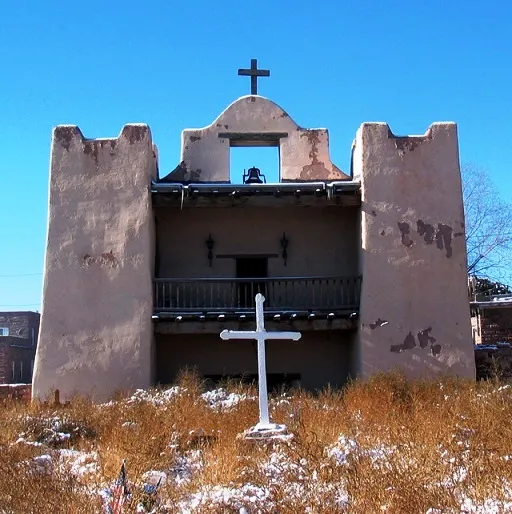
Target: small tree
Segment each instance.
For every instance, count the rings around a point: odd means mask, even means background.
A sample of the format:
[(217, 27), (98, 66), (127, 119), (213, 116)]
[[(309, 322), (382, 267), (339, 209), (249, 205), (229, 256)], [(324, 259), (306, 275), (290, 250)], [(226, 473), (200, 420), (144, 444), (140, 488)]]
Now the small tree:
[(498, 282), (494, 282), (486, 278), (482, 278), (476, 277), (473, 286), (473, 295), (483, 297), (489, 297), (495, 295), (511, 294), (512, 290), (509, 286), (502, 284)]
[(474, 276), (511, 283), (512, 275), (512, 205), (502, 200), (491, 179), (484, 170), (470, 165), (463, 165), (462, 170), (463, 196), (465, 217), (466, 237), (468, 260), (468, 274)]

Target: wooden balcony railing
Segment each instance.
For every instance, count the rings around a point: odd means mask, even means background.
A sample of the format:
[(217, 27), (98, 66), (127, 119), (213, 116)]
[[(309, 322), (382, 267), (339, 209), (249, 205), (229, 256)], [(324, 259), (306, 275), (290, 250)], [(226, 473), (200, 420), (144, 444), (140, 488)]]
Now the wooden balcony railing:
[(359, 309), (361, 277), (287, 277), (283, 278), (159, 278), (154, 281), (154, 311), (159, 312), (186, 313), (193, 312), (246, 312), (254, 310), (254, 298), (257, 293), (261, 293), (266, 297), (265, 306), (266, 311), (284, 312), (295, 311), (344, 311)]

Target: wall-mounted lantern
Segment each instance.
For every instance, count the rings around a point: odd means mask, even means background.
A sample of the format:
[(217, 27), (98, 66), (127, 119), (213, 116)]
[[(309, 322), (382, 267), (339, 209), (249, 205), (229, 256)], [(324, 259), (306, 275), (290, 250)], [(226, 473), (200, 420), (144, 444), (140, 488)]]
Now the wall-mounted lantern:
[(287, 254), (287, 249), (289, 242), (287, 238), (285, 233), (283, 232), (282, 238), (280, 239), (281, 251), (281, 255), (283, 259), (284, 263), (285, 267), (287, 263), (288, 252)]
[(215, 241), (212, 237), (210, 232), (208, 239), (205, 242), (208, 252), (207, 256), (209, 261), (210, 267), (212, 267), (213, 255), (213, 250), (215, 245)]

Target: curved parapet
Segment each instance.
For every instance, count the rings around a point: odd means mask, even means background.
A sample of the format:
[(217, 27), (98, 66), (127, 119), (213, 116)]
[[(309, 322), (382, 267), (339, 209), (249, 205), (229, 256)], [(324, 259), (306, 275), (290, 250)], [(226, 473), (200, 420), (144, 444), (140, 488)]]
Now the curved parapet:
[(249, 95), (238, 99), (225, 109), (221, 115), (209, 126), (199, 129), (186, 129), (182, 133), (181, 161), (177, 168), (162, 180), (169, 182), (230, 182), (230, 146), (278, 146), (280, 157), (280, 181), (309, 181), (346, 180), (350, 178), (332, 163), (329, 156), (329, 137), (327, 129), (306, 129), (299, 127), (283, 109), (273, 102), (261, 96)]
[(70, 398), (74, 393), (92, 395), (98, 399), (106, 398), (118, 390), (149, 386), (151, 382), (152, 300), (152, 269), (154, 261), (154, 230), (149, 183), (156, 177), (156, 155), (148, 125), (131, 124), (124, 126), (118, 138), (102, 139), (86, 139), (77, 126), (57, 126), (53, 132), (50, 172), (48, 227), (43, 290), (42, 316), (33, 379), (33, 398), (44, 399), (57, 388), (62, 398)]
[(354, 178), (361, 181), (361, 273), (363, 277), (360, 312), (360, 364), (363, 377), (378, 371), (398, 368), (413, 377), (448, 373), (465, 377), (475, 377), (475, 369), (467, 293), (467, 277), (464, 217), (456, 123), (433, 123), (424, 134), (419, 136), (395, 136), (386, 123), (364, 123), (358, 131), (353, 156)]

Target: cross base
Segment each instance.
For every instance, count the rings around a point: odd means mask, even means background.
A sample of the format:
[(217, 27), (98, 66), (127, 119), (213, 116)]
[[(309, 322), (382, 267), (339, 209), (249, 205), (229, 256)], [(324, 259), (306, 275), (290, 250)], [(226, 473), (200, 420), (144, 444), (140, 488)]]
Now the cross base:
[(266, 424), (259, 423), (245, 431), (242, 435), (244, 439), (256, 441), (272, 441), (277, 440), (286, 441), (292, 439), (293, 435), (288, 433), (286, 425), (282, 424), (276, 424), (272, 423)]

